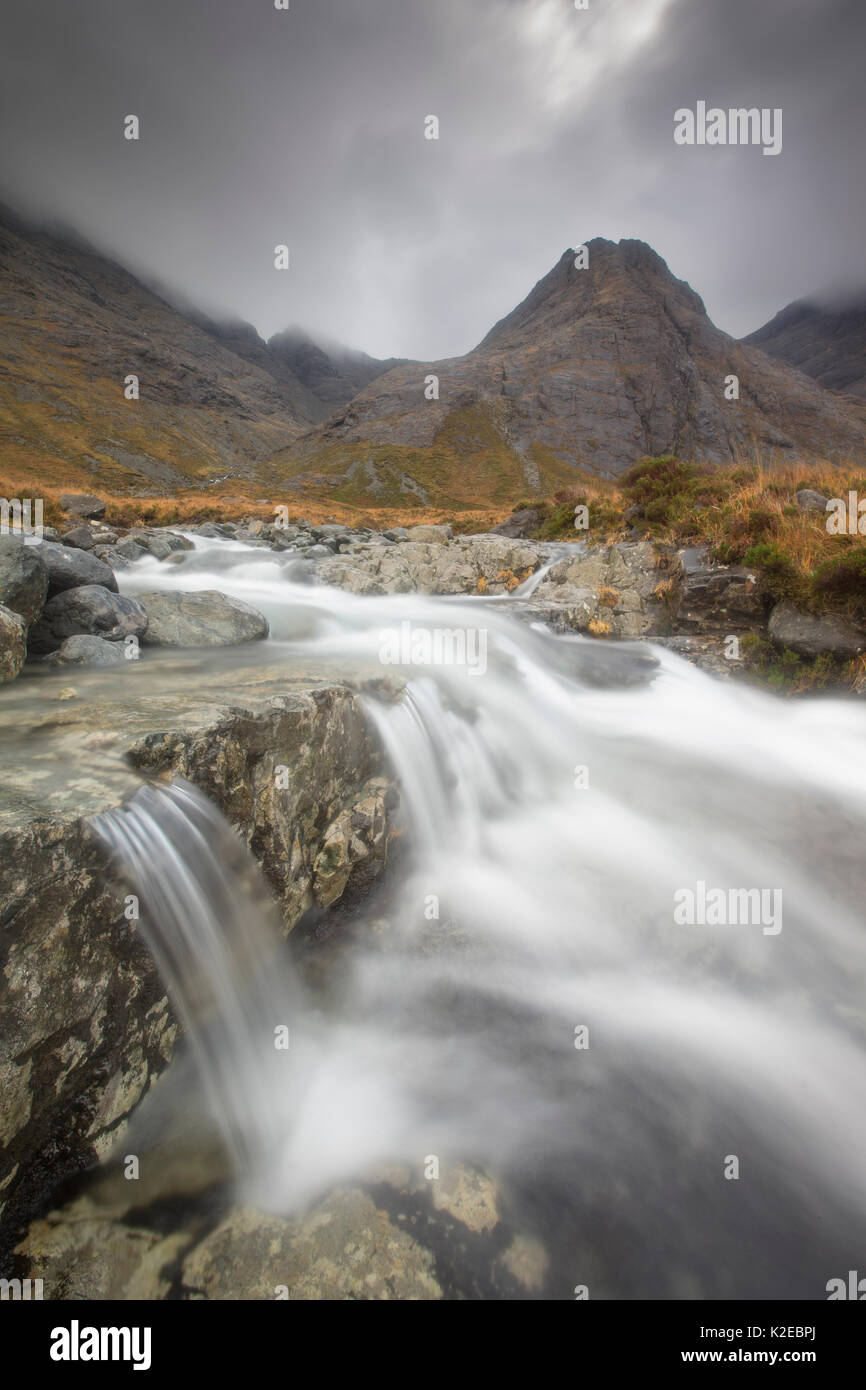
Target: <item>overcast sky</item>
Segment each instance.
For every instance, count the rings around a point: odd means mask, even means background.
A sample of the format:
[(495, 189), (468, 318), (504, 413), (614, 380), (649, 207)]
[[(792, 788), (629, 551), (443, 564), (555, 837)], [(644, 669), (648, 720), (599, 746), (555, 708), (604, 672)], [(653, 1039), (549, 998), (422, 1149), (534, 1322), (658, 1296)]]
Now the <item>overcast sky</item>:
[[(248, 319), (265, 337), (294, 323), (375, 354), (431, 358), (465, 352), (546, 273), (567, 247), (599, 236), (644, 238), (701, 294), (718, 326), (738, 336), (759, 326), (788, 301), (833, 284), (865, 285), (864, 0), (592, 0), (583, 12), (570, 0), (293, 0), (287, 13), (261, 0), (0, 0), (0, 197), (23, 211), (64, 219), (132, 268), (157, 278), (211, 312)], [(783, 107), (783, 152), (772, 158), (751, 147), (683, 147), (673, 144), (674, 110), (702, 100), (717, 106)], [(123, 140), (123, 119), (132, 112), (142, 120), (139, 142)], [(273, 269), (275, 244), (290, 245), (291, 269)], [(440, 140), (424, 139), (424, 118), (439, 117)]]

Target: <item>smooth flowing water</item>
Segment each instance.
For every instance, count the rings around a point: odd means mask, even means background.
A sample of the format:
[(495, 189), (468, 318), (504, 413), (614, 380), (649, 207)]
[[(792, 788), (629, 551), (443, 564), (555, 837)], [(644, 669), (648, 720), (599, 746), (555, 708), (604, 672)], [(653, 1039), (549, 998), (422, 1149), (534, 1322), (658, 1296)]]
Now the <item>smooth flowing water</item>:
[[(149, 790), (98, 827), (148, 902), (152, 948), (191, 1031), (212, 1104), (255, 1199), (284, 1212), (381, 1161), (399, 1161), (420, 1175), (429, 1156), (480, 1164), (498, 1179), (522, 1225), (545, 1244), (557, 1297), (584, 1283), (595, 1297), (824, 1297), (827, 1280), (862, 1266), (866, 1244), (866, 941), (862, 916), (866, 814), (866, 713), (855, 701), (786, 702), (709, 677), (658, 648), (654, 678), (634, 680), (634, 650), (552, 635), (515, 617), (512, 599), (364, 598), (310, 583), (293, 555), (200, 539), (178, 565), (145, 560), (123, 574), (122, 589), (218, 589), (253, 603), (271, 620), (270, 659), (354, 680), (391, 671), (408, 682), (402, 699), (363, 697), (401, 785), (410, 849), (352, 921), (348, 945), (325, 1001), (300, 988), (250, 885), (255, 877), (214, 810), (193, 789)], [(410, 657), (442, 630), (465, 632), (466, 663), (417, 665)], [(395, 649), (410, 660), (389, 668), (380, 658)], [(289, 1049), (274, 1047), (278, 1027), (289, 1027)]]

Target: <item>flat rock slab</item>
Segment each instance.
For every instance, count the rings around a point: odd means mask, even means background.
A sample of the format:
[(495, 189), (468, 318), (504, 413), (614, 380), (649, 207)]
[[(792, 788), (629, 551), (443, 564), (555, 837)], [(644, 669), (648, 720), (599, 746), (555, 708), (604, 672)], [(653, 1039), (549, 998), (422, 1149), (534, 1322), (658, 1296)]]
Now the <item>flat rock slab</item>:
[(268, 636), (269, 628), (266, 618), (252, 606), (216, 591), (207, 590), (199, 592), (141, 592), (137, 597), (147, 617), (147, 629), (142, 638), (144, 645), (196, 648), (237, 644), (264, 639)]

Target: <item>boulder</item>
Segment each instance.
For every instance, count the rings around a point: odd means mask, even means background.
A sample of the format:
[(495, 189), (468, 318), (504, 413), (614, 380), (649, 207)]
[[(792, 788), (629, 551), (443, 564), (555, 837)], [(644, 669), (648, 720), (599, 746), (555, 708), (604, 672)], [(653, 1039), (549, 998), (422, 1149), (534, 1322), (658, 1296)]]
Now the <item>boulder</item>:
[(128, 562), (140, 560), (148, 553), (147, 549), (131, 537), (127, 537), (112, 547), (112, 558), (116, 557)]
[(46, 600), (48, 589), (48, 574), (44, 560), (37, 547), (25, 544), (21, 539), (11, 536), (0, 536), (0, 603), (20, 616), (28, 626), (40, 616)]
[(515, 512), (503, 522), (492, 529), (492, 534), (504, 536), (515, 539), (530, 539), (541, 522), (541, 512), (536, 508), (522, 508)]
[(90, 553), (65, 546), (43, 541), (37, 549), (45, 564), (48, 576), (48, 599), (62, 592), (86, 585), (99, 585), (116, 592), (118, 587), (116, 579), (111, 568)]
[(412, 541), (439, 544), (447, 543), (453, 536), (452, 528), (448, 525), (417, 525), (407, 529), (408, 539)]
[[(0, 1219), (13, 1231), (68, 1173), (88, 1168), (117, 1142), (125, 1118), (167, 1064), (178, 1030), (145, 942), (123, 919), (124, 889), (106, 875), (106, 857), (94, 843), (88, 817), (116, 806), (140, 786), (142, 775), (192, 779), (210, 796), (253, 849), (274, 894), (287, 933), (310, 911), (316, 885), (321, 896), (330, 896), (330, 885), (316, 869), (325, 835), (350, 807), (358, 810), (356, 837), (367, 842), (367, 857), (355, 857), (347, 889), (384, 867), (393, 838), (395, 793), (358, 694), (312, 675), (307, 688), (286, 689), (285, 662), (245, 670), (236, 663), (203, 686), (150, 690), (148, 700), (131, 700), (123, 677), (81, 690), (58, 718), (53, 703), (34, 711), (41, 758), (21, 757), (4, 765), (0, 803), (0, 900), (3, 916), (3, 969), (0, 973), (0, 1133), (4, 1164), (0, 1198)], [(290, 772), (288, 787), (276, 786), (275, 768), (285, 763)], [(43, 775), (48, 747), (62, 778)], [(140, 1184), (121, 1181), (125, 1193), (137, 1204)], [(46, 1298), (57, 1296), (58, 1284), (46, 1272)], [(383, 836), (379, 806), (387, 812), (390, 828)]]
[(866, 634), (843, 619), (830, 615), (817, 616), (803, 613), (790, 601), (784, 600), (774, 608), (769, 621), (769, 636), (777, 647), (790, 649), (802, 657), (810, 659), (829, 654), (848, 661), (866, 649)]
[(88, 526), (81, 525), (63, 534), (62, 539), (63, 544), (75, 548), (87, 551), (91, 550), (97, 542), (94, 534)]
[(739, 565), (713, 564), (703, 546), (678, 551), (672, 577), (674, 581), (671, 591), (671, 610), (676, 628), (683, 632), (733, 634), (753, 630), (764, 622), (764, 604), (757, 572)]
[(195, 648), (235, 644), (267, 638), (269, 630), (266, 618), (250, 605), (215, 591), (187, 592), (170, 591), (140, 593), (138, 599), (147, 618), (147, 629), (142, 639), (146, 645)]
[(26, 631), (24, 622), (19, 614), (0, 604), (0, 685), (13, 680), (18, 676), (26, 658)]
[(187, 538), (168, 531), (148, 531), (135, 529), (128, 532), (126, 539), (133, 541), (156, 558), (162, 560), (166, 559), (168, 555), (176, 551), (194, 549), (193, 543)]
[(105, 515), (106, 505), (101, 499), (91, 495), (79, 495), (60, 495), (59, 504), (65, 511), (86, 519), (100, 519)]
[(101, 636), (109, 641), (120, 642), (128, 636), (142, 637), (147, 626), (147, 617), (144, 609), (137, 600), (113, 592), (99, 585), (84, 585), (58, 594), (47, 603), (40, 620), (30, 631), (30, 650), (36, 654), (53, 651), (59, 647), (65, 638), (80, 634)]
[(62, 665), (80, 665), (103, 666), (123, 665), (126, 660), (124, 645), (116, 641), (109, 641), (102, 637), (86, 634), (78, 634), (65, 639), (58, 650), (49, 656), (46, 663), (53, 666)]
[(822, 494), (812, 489), (802, 489), (796, 493), (797, 505), (801, 511), (814, 512), (825, 514), (828, 499)]

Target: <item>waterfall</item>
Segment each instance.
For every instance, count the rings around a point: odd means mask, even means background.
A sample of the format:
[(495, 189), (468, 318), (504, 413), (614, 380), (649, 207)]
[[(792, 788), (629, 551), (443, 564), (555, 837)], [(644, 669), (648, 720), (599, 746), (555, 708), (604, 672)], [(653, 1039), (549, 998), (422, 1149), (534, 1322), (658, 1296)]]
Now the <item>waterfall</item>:
[(276, 1047), (277, 1029), (288, 1029), (289, 1042), (297, 991), (285, 953), (279, 950), (277, 934), (254, 861), (218, 810), (193, 786), (179, 779), (167, 787), (144, 786), (122, 807), (93, 818), (92, 825), (134, 891), (141, 928), (190, 1040), (211, 1111), (240, 1170), (254, 1173), (271, 1154), (279, 1137), (272, 1100), (275, 1089), (289, 1086), (290, 1050)]
[[(783, 703), (745, 687), (716, 681), (660, 650), (652, 680), (635, 650), (551, 635), (516, 619), (507, 602), (400, 595), (366, 598), (300, 583), (283, 558), (218, 543), (200, 544), (188, 567), (144, 561), (123, 575), (123, 587), (217, 588), (256, 604), (271, 620), (273, 659), (360, 680), (379, 671), (383, 630), (484, 628), (488, 665), (478, 679), (458, 664), (400, 665), (401, 699), (362, 698), (401, 785), (412, 853), (355, 915), (338, 982), (325, 1005), (301, 989), (245, 895), (251, 872), (215, 811), (189, 787), (142, 791), (125, 809), (101, 818), (98, 829), (140, 889), (148, 939), (195, 1042), (202, 1075), (237, 1156), (260, 1173), (259, 1194), (280, 1211), (388, 1160), (418, 1172), (429, 1153), (479, 1163), (496, 1175), (564, 1271), (577, 1264), (602, 1297), (822, 1297), (827, 1279), (861, 1262), (866, 1232), (866, 933), (863, 928), (866, 732), (861, 705), (837, 700)], [(273, 1028), (291, 1024), (290, 1065), (274, 1058)]]

